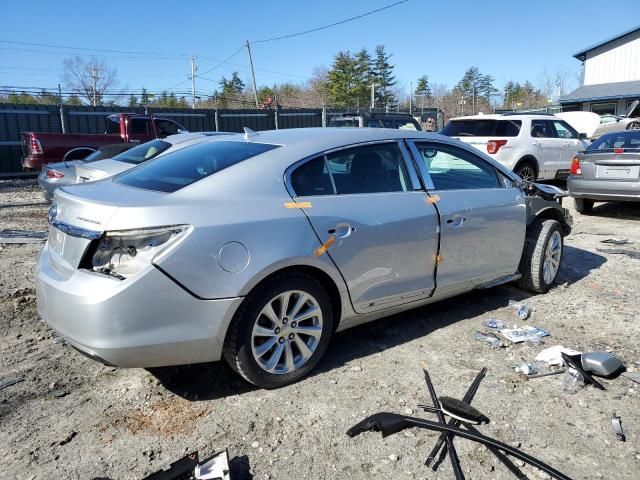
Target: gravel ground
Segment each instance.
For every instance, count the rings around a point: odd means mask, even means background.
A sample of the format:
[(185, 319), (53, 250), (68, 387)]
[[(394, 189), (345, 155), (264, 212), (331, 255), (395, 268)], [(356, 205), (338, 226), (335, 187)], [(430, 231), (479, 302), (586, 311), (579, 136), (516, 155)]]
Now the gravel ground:
[[(461, 398), (480, 367), (489, 368), (473, 404), (492, 419), (481, 431), (540, 458), (573, 478), (637, 479), (640, 468), (640, 386), (624, 378), (604, 381), (606, 392), (587, 387), (572, 395), (563, 393), (560, 376), (523, 381), (510, 368), (522, 359), (531, 360), (543, 347), (558, 344), (584, 351), (608, 350), (620, 357), (631, 371), (640, 370), (639, 260), (610, 250), (620, 249), (640, 253), (640, 205), (601, 204), (590, 217), (574, 213), (574, 232), (568, 237), (559, 286), (547, 294), (532, 296), (510, 285), (479, 291), (337, 334), (318, 370), (298, 384), (267, 392), (240, 381), (223, 363), (148, 370), (107, 368), (80, 355), (59, 338), (37, 317), (32, 275), (40, 245), (0, 245), (0, 384), (9, 379), (25, 380), (0, 390), (0, 479), (95, 478), (138, 479), (168, 465), (189, 451), (200, 450), (201, 458), (228, 447), (235, 478), (286, 479), (454, 478), (449, 462), (444, 462), (436, 474), (422, 465), (438, 434), (414, 429), (385, 439), (375, 432), (349, 439), (346, 430), (367, 415), (379, 411), (418, 414), (416, 404), (428, 401), (420, 365), (426, 361), (438, 393)], [(509, 299), (525, 300), (536, 309), (529, 323), (548, 329), (553, 334), (540, 346), (519, 345), (493, 350), (473, 339), (487, 317), (517, 323), (513, 310), (506, 306)], [(33, 181), (0, 181), (0, 228), (45, 231), (47, 210)], [(513, 478), (482, 446), (457, 439), (458, 453), (468, 479)], [(627, 442), (617, 442), (609, 422), (613, 411), (622, 417)], [(623, 238), (634, 242), (622, 247), (600, 243), (606, 238)], [(522, 469), (532, 478), (548, 478), (527, 465)]]

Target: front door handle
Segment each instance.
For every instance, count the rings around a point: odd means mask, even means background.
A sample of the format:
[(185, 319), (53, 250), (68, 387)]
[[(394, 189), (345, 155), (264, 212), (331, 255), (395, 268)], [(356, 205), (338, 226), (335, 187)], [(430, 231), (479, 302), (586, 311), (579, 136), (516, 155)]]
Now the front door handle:
[(355, 232), (355, 227), (353, 227), (347, 223), (338, 223), (335, 227), (328, 230), (328, 234), (335, 236), (336, 239), (340, 239), (347, 238), (354, 230)]
[(568, 147), (570, 146), (570, 143), (569, 142), (565, 142), (564, 144), (563, 142), (563, 146)]
[(462, 226), (466, 219), (465, 217), (460, 216), (458, 217), (453, 217), (446, 220), (447, 225), (453, 227), (453, 228), (457, 228)]
[(532, 141), (532, 145), (537, 146), (541, 145), (540, 144), (540, 142), (536, 141)]

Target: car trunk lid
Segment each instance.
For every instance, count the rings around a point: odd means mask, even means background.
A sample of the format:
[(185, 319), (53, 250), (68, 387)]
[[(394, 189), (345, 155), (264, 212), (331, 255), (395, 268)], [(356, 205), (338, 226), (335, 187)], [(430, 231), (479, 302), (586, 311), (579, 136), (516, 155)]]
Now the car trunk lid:
[(580, 164), (582, 172), (582, 176), (587, 179), (596, 179), (637, 181), (640, 177), (640, 149), (615, 149), (607, 152), (589, 153), (583, 154), (580, 158)]
[(109, 159), (93, 162), (87, 165), (79, 165), (76, 169), (76, 183), (81, 183), (99, 180), (119, 173), (133, 167), (134, 165), (124, 162)]

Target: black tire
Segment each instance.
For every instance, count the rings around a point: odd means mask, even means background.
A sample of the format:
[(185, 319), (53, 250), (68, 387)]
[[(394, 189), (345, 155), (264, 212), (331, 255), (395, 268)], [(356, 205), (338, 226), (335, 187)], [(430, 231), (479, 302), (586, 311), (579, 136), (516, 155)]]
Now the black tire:
[(538, 174), (537, 169), (533, 161), (529, 160), (524, 160), (519, 163), (513, 172), (522, 178), (531, 181), (536, 181)]
[(594, 200), (582, 198), (574, 198), (574, 204), (577, 212), (584, 214), (588, 214), (592, 211), (594, 204)]
[[(225, 360), (232, 369), (249, 382), (260, 387), (268, 389), (281, 387), (299, 380), (313, 370), (324, 354), (329, 343), (333, 330), (333, 314), (330, 297), (323, 285), (315, 277), (299, 272), (291, 271), (277, 274), (260, 284), (248, 294), (233, 317), (226, 336), (223, 348), (223, 355)], [(254, 357), (252, 349), (252, 334), (253, 328), (263, 308), (278, 295), (291, 290), (302, 291), (312, 296), (317, 302), (322, 314), (322, 332), (317, 346), (307, 361), (298, 368), (287, 373), (277, 374), (268, 372), (261, 367)]]
[[(562, 263), (562, 255), (564, 251), (563, 237), (561, 225), (558, 221), (550, 219), (536, 219), (528, 228), (519, 270), (522, 276), (517, 283), (519, 287), (537, 293), (546, 293), (554, 283), (557, 277), (558, 272)], [(560, 251), (559, 263), (555, 274), (549, 282), (544, 275), (544, 264), (547, 247), (555, 231), (559, 233)]]
[(640, 122), (634, 121), (635, 122), (630, 122), (627, 126), (627, 130), (636, 130), (640, 129)]

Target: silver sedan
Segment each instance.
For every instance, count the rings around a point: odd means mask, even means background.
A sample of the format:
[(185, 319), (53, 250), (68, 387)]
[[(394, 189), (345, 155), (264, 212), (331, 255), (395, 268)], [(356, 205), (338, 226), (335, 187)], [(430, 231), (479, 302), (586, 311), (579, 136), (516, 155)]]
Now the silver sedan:
[(475, 289), (513, 281), (535, 292), (546, 292), (556, 280), (563, 252), (563, 237), (570, 232), (571, 218), (557, 201), (564, 193), (556, 188), (524, 184), (516, 175), (487, 156), (458, 141), (437, 134), (381, 129), (323, 129), (282, 130), (218, 137), (155, 158), (111, 179), (58, 189), (49, 216), (51, 233), (37, 263), (37, 297), (39, 314), (76, 349), (105, 364), (127, 367), (147, 367), (224, 360), (249, 382), (271, 389), (300, 379), (318, 365), (333, 332)]

